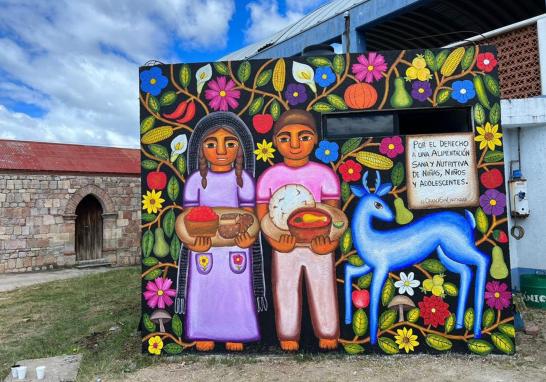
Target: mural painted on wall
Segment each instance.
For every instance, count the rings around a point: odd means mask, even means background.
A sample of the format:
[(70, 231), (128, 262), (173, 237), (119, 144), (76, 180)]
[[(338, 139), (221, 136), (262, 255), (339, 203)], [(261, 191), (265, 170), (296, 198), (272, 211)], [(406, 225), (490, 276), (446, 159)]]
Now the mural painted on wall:
[[(388, 354), (423, 352), (515, 353), (514, 333), (509, 274), (507, 224), (499, 98), (495, 52), (490, 46), (469, 46), (446, 50), (418, 50), (202, 64), (160, 65), (140, 68), (142, 180), (142, 351), (155, 355), (215, 351), (273, 352), (280, 351), (339, 351), (353, 354), (378, 352)], [(447, 107), (471, 107), (474, 132), (409, 136), (356, 136), (335, 139), (324, 136), (321, 114)]]

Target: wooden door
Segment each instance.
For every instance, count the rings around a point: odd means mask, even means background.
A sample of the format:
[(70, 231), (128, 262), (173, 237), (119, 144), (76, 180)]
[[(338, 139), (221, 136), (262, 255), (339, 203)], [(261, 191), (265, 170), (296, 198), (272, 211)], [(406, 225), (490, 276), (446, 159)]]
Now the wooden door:
[(100, 259), (102, 256), (102, 208), (98, 200), (93, 195), (88, 195), (78, 204), (76, 211), (76, 235), (75, 239), (76, 257), (76, 261), (86, 261)]

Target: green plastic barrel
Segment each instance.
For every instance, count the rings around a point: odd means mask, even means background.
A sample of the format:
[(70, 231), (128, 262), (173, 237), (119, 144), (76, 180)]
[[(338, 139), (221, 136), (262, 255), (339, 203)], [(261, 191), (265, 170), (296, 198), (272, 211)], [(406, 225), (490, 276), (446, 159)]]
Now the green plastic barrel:
[(539, 308), (546, 309), (546, 275), (538, 274), (528, 274), (520, 276), (520, 285), (524, 300), (527, 306)]

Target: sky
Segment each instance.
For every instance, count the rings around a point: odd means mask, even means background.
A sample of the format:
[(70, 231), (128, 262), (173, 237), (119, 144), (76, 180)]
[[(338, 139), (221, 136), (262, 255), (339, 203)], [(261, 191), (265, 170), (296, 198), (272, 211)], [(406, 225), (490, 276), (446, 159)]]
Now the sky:
[(64, 0), (0, 0), (0, 139), (10, 139), (123, 147), (139, 147), (138, 67), (152, 59), (166, 63), (214, 61), (246, 45), (266, 38), (320, 6), (326, 0), (258, 0), (250, 1), (228, 0), (88, 0), (84, 1)]

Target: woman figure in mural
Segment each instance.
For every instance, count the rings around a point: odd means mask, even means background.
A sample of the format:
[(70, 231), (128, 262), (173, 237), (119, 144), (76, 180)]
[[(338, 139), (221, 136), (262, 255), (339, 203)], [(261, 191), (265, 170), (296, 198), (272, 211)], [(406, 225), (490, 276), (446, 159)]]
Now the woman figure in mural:
[[(180, 258), (176, 305), (176, 312), (185, 313), (185, 331), (187, 339), (196, 342), (196, 349), (202, 351), (214, 350), (215, 342), (224, 342), (227, 350), (242, 351), (245, 343), (260, 340), (257, 312), (267, 309), (263, 271), (262, 255), (260, 242), (246, 232), (237, 234), (234, 246), (212, 247), (211, 237), (199, 236), (192, 242), (185, 242)], [(197, 207), (232, 207), (254, 212), (255, 200), (253, 141), (251, 134), (244, 122), (231, 112), (214, 112), (201, 119), (194, 128), (188, 147), (188, 170), (190, 174), (184, 186), (183, 207), (188, 210)]]
[[(278, 240), (265, 236), (273, 249), (272, 258), (272, 284), (275, 308), (276, 328), (281, 348), (287, 351), (295, 351), (299, 349), (302, 298), (301, 287), (303, 276), (305, 276), (313, 328), (321, 349), (335, 349), (338, 343), (339, 325), (334, 256), (338, 241), (333, 241), (327, 236), (314, 237), (309, 247), (300, 246), (296, 247), (296, 238), (291, 235), (282, 235)], [(276, 191), (287, 185), (299, 185), (310, 191), (315, 201), (339, 208), (340, 198), (340, 185), (337, 175), (330, 167), (308, 160), (318, 140), (315, 122), (312, 114), (306, 111), (293, 109), (287, 111), (279, 118), (274, 127), (273, 134), (274, 145), (283, 157), (283, 163), (276, 164), (266, 170), (259, 178), (257, 184), (257, 213), (260, 220), (269, 213), (269, 202)]]

